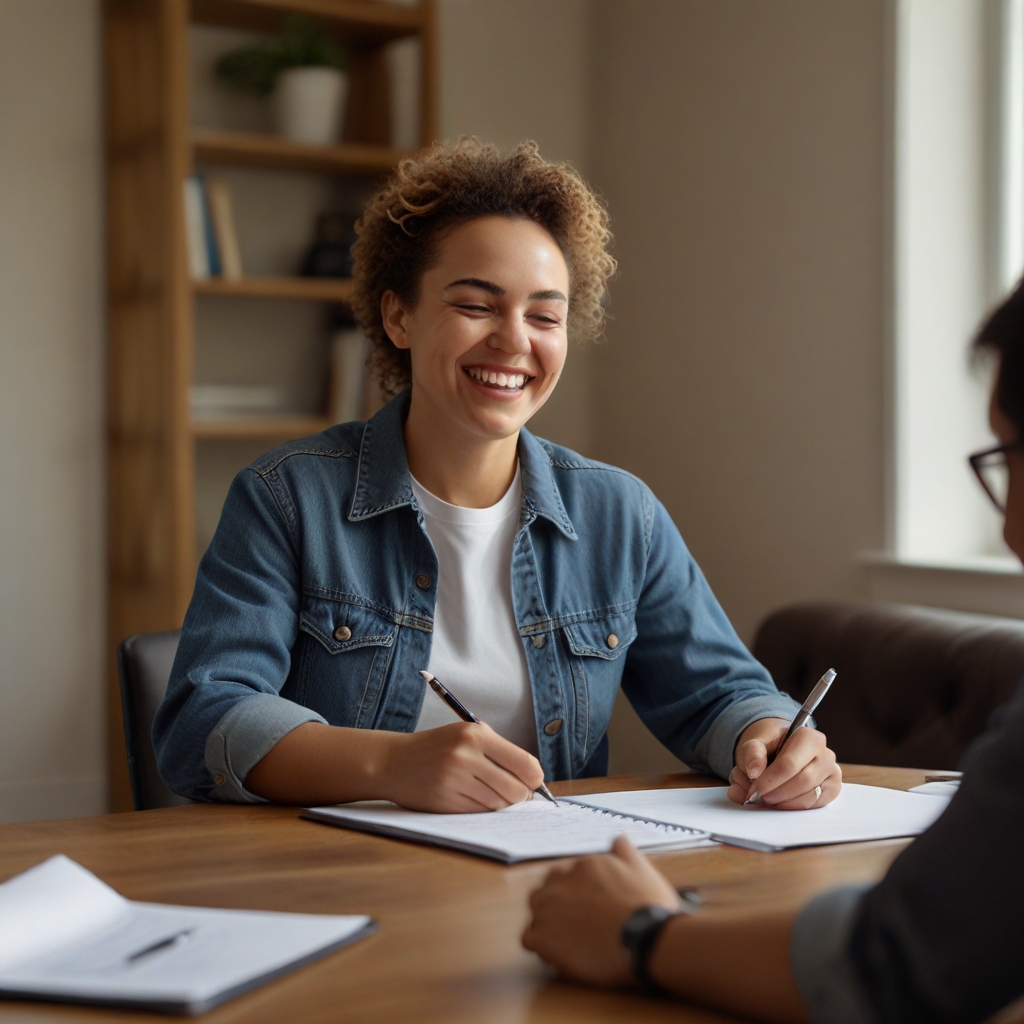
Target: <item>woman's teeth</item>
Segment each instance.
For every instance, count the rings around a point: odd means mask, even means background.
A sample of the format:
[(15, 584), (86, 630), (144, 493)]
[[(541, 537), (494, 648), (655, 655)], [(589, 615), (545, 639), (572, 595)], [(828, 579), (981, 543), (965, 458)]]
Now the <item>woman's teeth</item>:
[(512, 389), (522, 388), (531, 376), (524, 374), (509, 374), (490, 371), (475, 367), (467, 368), (467, 373), (475, 380), (481, 383)]

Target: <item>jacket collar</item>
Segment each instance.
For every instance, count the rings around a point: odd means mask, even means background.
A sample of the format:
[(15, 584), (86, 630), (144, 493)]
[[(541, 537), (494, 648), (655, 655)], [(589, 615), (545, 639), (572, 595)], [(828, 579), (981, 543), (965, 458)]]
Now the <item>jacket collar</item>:
[[(392, 400), (366, 423), (361, 441), (356, 486), (348, 520), (360, 521), (403, 506), (415, 506), (404, 440), (403, 430), (409, 407), (410, 394), (407, 390)], [(524, 428), (520, 433), (518, 448), (525, 504), (534, 515), (540, 515), (554, 523), (569, 539), (576, 540), (577, 535), (562, 502), (553, 473), (551, 458), (541, 443)]]

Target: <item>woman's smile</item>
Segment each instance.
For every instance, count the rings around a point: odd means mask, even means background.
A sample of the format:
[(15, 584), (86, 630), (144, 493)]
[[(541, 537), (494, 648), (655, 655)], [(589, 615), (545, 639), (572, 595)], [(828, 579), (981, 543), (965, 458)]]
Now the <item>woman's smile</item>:
[(534, 375), (528, 373), (521, 367), (487, 364), (474, 364), (460, 368), (477, 390), (499, 400), (508, 400), (518, 398), (533, 379)]

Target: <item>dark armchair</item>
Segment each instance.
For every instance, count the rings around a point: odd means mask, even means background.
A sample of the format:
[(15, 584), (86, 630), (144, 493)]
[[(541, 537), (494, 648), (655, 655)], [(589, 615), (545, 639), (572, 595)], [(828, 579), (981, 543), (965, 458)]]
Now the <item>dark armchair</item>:
[(836, 668), (838, 678), (815, 717), (841, 762), (956, 770), (968, 746), (984, 729), (992, 712), (1009, 698), (1024, 675), (1024, 621), (900, 605), (810, 602), (783, 608), (768, 616), (758, 630), (752, 653), (766, 666), (779, 687), (801, 702), (826, 669)]

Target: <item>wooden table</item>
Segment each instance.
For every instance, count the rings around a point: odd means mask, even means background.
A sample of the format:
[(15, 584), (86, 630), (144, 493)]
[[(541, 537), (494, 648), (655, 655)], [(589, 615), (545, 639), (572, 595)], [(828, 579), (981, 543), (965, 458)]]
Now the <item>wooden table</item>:
[[(220, 1007), (201, 1018), (207, 1024), (226, 1022), (421, 1022), (513, 1024), (634, 1022), (719, 1022), (733, 1019), (689, 1006), (627, 993), (591, 990), (559, 982), (537, 958), (521, 949), (518, 938), (527, 920), (527, 894), (541, 882), (550, 861), (506, 867), (475, 857), (357, 833), (300, 820), (296, 808), (197, 805), (74, 820), (0, 826), (0, 881), (60, 852), (70, 856), (130, 899), (202, 906), (324, 913), (368, 913), (379, 921), (379, 931), (367, 940)], [(706, 903), (748, 905), (793, 900), (841, 883), (879, 878), (907, 840), (893, 840), (760, 854), (728, 846), (656, 855), (654, 860), (675, 884), (698, 884)], [(149, 1021), (155, 1016), (88, 1008), (0, 1001), (0, 1022)], [(625, 776), (552, 785), (556, 794), (719, 784), (696, 774)], [(845, 780), (904, 789), (924, 782), (924, 771), (844, 765)]]

